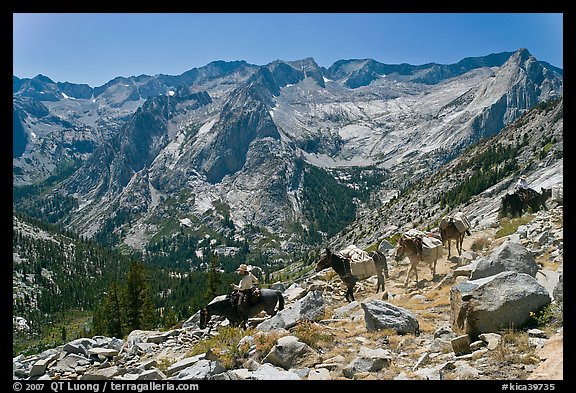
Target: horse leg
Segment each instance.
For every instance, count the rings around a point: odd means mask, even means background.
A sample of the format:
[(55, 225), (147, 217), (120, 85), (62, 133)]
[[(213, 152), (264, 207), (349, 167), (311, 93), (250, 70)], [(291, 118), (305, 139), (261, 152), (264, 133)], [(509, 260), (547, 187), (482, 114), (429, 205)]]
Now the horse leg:
[(417, 270), (416, 266), (418, 262), (417, 259), (415, 262), (410, 256), (410, 265), (405, 281), (404, 285), (405, 287), (407, 286), (412, 272), (416, 275), (416, 282), (418, 282), (418, 279)]
[(268, 315), (273, 316), (274, 316), (277, 314), (276, 307), (277, 300), (275, 300), (274, 303), (272, 303), (268, 305), (265, 307), (265, 311)]
[(407, 287), (409, 279), (410, 276), (413, 268), (412, 263), (410, 263), (410, 266), (407, 272), (407, 275), (404, 283), (404, 287)]
[(382, 271), (378, 271), (377, 275), (378, 279), (377, 288), (376, 293), (378, 293), (380, 289), (381, 288), (384, 293), (385, 289), (385, 282), (384, 277), (382, 273)]
[(351, 302), (355, 300), (353, 294), (353, 286), (348, 286), (345, 297), (348, 302)]

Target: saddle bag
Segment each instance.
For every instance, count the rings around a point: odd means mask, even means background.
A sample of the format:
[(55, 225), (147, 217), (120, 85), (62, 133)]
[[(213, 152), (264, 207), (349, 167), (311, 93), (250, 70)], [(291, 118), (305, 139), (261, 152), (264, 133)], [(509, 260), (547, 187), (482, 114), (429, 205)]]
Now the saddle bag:
[(469, 229), (471, 226), (470, 222), (466, 216), (461, 212), (459, 212), (454, 215), (454, 219), (453, 220), (455, 225), (459, 232), (463, 232)]
[(372, 257), (365, 251), (361, 249), (354, 245), (351, 245), (341, 250), (339, 254), (343, 257), (348, 259), (350, 263), (351, 274), (359, 279), (363, 279), (371, 277), (377, 274), (375, 263)]
[(431, 263), (435, 261), (442, 256), (443, 252), (443, 248), (442, 241), (433, 237), (426, 236), (422, 238), (422, 257), (425, 262)]
[(350, 268), (352, 275), (359, 279), (363, 279), (371, 277), (377, 275), (377, 270), (373, 258), (369, 257), (368, 259), (360, 261), (356, 261), (350, 260)]

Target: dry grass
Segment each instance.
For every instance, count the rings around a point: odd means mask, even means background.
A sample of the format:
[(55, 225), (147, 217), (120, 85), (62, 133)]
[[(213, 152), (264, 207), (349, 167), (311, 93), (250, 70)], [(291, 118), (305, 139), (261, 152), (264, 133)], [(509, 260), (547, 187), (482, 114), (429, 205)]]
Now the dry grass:
[(451, 285), (446, 285), (430, 291), (425, 294), (425, 296), (430, 302), (430, 306), (435, 308), (444, 307), (450, 307), (450, 295)]
[(334, 334), (328, 331), (321, 326), (317, 323), (304, 320), (300, 320), (297, 324), (291, 331), (300, 341), (315, 349), (322, 348), (326, 347), (332, 340)]
[(551, 258), (551, 254), (550, 250), (548, 250), (536, 257), (536, 262), (543, 268), (545, 268), (553, 271), (557, 271), (560, 266), (560, 264), (556, 262), (555, 263), (552, 257)]
[(534, 214), (525, 214), (521, 217), (513, 218), (505, 217), (500, 220), (500, 227), (496, 233), (496, 238), (502, 238), (511, 234), (515, 233), (519, 226), (524, 225), (530, 222), (534, 219)]
[(503, 363), (508, 362), (516, 364), (536, 364), (540, 361), (537, 356), (536, 357), (534, 348), (530, 346), (527, 332), (517, 331), (511, 329), (504, 332), (499, 345), (497, 349), (492, 352), (496, 360)]
[(192, 356), (211, 351), (221, 359), (222, 363), (226, 369), (234, 368), (238, 363), (239, 359), (247, 354), (247, 348), (239, 347), (238, 344), (243, 337), (247, 335), (251, 335), (254, 331), (253, 329), (244, 330), (238, 327), (225, 326), (218, 329), (219, 334), (207, 340), (203, 340), (195, 344), (189, 352), (187, 356)]
[(470, 247), (471, 250), (477, 252), (487, 249), (491, 249), (491, 244), (492, 242), (490, 238), (486, 236), (482, 236), (473, 240), (473, 241)]
[(270, 332), (263, 331), (259, 331), (253, 335), (256, 352), (256, 357), (261, 358), (268, 354), (279, 338), (287, 335), (287, 333), (278, 331), (268, 331)]

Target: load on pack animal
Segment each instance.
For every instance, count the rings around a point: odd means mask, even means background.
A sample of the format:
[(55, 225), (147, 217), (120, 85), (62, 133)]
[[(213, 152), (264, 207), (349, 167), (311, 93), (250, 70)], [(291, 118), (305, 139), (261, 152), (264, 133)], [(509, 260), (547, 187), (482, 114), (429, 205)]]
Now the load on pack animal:
[(326, 248), (326, 253), (317, 264), (315, 271), (317, 272), (330, 267), (337, 273), (347, 288), (345, 296), (346, 300), (350, 302), (354, 301), (353, 289), (357, 282), (368, 278), (377, 275), (378, 281), (376, 292), (377, 294), (380, 289), (385, 290), (385, 277), (388, 278), (388, 269), (386, 257), (382, 252), (377, 251), (368, 253), (352, 245), (338, 253), (334, 253), (328, 248)]
[(448, 244), (448, 259), (451, 255), (451, 241), (455, 239), (456, 247), (459, 256), (461, 256), (462, 250), (462, 246), (465, 235), (471, 236), (471, 234), (469, 229), (471, 226), (470, 222), (463, 212), (457, 212), (456, 214), (444, 217), (439, 224), (440, 235), (443, 245)]

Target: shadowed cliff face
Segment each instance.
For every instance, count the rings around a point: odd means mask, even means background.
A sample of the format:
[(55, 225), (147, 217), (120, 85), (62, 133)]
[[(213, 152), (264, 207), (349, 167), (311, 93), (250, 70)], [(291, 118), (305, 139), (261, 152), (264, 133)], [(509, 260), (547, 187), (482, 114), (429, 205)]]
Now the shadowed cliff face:
[(23, 128), (21, 119), (15, 107), (13, 110), (13, 158), (21, 156), (24, 152), (28, 141), (28, 137)]
[(212, 149), (212, 152), (207, 161), (206, 170), (207, 179), (211, 183), (215, 183), (220, 182), (225, 175), (234, 173), (241, 169), (246, 161), (246, 155), (251, 143), (258, 138), (271, 137), (275, 139), (279, 139), (278, 131), (264, 104), (258, 102), (253, 100), (247, 100), (242, 109), (238, 108), (229, 108), (229, 110), (223, 113), (223, 118), (217, 126), (219, 129), (218, 137)]
[(268, 137), (279, 140), (280, 135), (276, 125), (270, 114), (270, 110), (276, 106), (275, 98), (281, 94), (281, 88), (290, 85), (296, 84), (308, 77), (312, 79), (319, 88), (324, 88), (325, 84), (320, 69), (312, 59), (307, 59), (297, 62), (285, 62), (277, 61), (259, 69), (253, 76), (234, 91), (224, 106), (219, 120), (214, 126), (212, 130), (217, 136), (213, 144), (204, 149), (198, 160), (210, 183), (218, 183), (227, 175), (234, 174), (244, 166), (250, 144), (257, 140)]
[(273, 102), (273, 97), (280, 94), (278, 84), (269, 70), (264, 68), (256, 73), (251, 79), (234, 91), (221, 113), (220, 119), (211, 130), (217, 134), (214, 143), (204, 149), (201, 158), (206, 157), (200, 164), (206, 174), (208, 182), (213, 184), (221, 181), (224, 176), (234, 173), (241, 169), (246, 161), (246, 155), (252, 142), (258, 139), (268, 137), (279, 139), (279, 134), (275, 124), (269, 113), (269, 109)]

